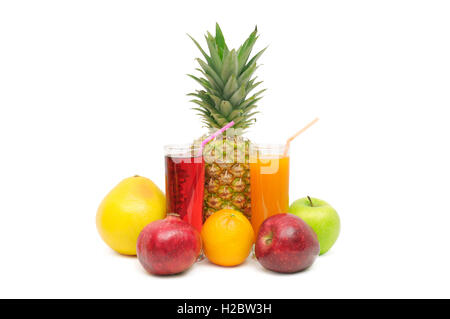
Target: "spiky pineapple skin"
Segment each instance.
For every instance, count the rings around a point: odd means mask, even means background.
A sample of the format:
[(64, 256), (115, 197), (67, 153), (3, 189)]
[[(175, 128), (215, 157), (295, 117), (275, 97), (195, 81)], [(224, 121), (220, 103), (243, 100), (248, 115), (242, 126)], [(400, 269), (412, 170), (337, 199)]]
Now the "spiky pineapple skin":
[(205, 183), (204, 194), (203, 217), (204, 221), (215, 212), (222, 209), (233, 209), (244, 213), (248, 219), (251, 219), (250, 177), (249, 152), (250, 141), (241, 137), (221, 137), (211, 142), (204, 150), (203, 153), (205, 161)]

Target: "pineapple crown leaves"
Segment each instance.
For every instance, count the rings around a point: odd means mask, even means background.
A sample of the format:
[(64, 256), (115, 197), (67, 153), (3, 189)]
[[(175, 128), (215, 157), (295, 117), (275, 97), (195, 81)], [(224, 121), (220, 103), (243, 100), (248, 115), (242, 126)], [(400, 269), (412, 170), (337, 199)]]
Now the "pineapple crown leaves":
[(202, 54), (203, 58), (196, 58), (200, 68), (195, 69), (202, 75), (198, 76), (187, 74), (202, 86), (203, 88), (187, 95), (195, 97), (190, 101), (198, 105), (194, 108), (202, 118), (202, 122), (209, 128), (220, 128), (232, 121), (235, 121), (234, 129), (245, 129), (251, 126), (256, 120), (254, 119), (256, 103), (261, 99), (260, 95), (266, 90), (261, 90), (248, 97), (249, 93), (263, 82), (252, 76), (258, 67), (257, 61), (267, 48), (263, 49), (250, 58), (253, 47), (258, 38), (257, 27), (237, 50), (228, 48), (220, 27), (217, 23), (215, 37), (210, 32), (206, 33), (205, 38), (208, 49), (208, 54), (193, 37), (189, 36)]

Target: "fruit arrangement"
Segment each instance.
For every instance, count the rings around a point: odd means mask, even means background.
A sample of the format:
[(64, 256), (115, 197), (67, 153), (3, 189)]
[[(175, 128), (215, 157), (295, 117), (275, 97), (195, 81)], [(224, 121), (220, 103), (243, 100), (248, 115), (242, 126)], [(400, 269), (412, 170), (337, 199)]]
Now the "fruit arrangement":
[(307, 197), (296, 200), (289, 207), (289, 149), (290, 141), (313, 123), (298, 132), (284, 144), (267, 146), (254, 144), (242, 135), (254, 122), (255, 109), (263, 91), (251, 92), (263, 82), (256, 80), (254, 73), (258, 66), (257, 62), (265, 49), (251, 56), (252, 49), (258, 37), (256, 28), (237, 50), (228, 48), (220, 28), (217, 23), (215, 37), (208, 32), (205, 36), (209, 54), (191, 37), (204, 59), (198, 58), (200, 77), (189, 75), (203, 87), (191, 94), (202, 121), (211, 132), (187, 145), (169, 145), (165, 147), (166, 181), (165, 195), (151, 180), (136, 175), (125, 179), (109, 192), (100, 204), (97, 213), (97, 229), (104, 242), (119, 254), (137, 255), (139, 261), (147, 272), (156, 275), (170, 275), (183, 272), (205, 257), (213, 264), (225, 267), (238, 266), (247, 260), (253, 248), (255, 259), (266, 269), (281, 273), (291, 273), (301, 271), (311, 266), (319, 255), (326, 253), (336, 243), (340, 230), (340, 220), (336, 211), (325, 201), (315, 198)]

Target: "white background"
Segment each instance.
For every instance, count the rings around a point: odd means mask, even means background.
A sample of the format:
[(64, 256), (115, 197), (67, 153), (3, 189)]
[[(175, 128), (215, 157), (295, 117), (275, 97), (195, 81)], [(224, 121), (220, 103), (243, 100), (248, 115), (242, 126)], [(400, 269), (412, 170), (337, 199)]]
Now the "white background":
[[(446, 1), (141, 1), (1, 1), (0, 12), (0, 297), (123, 297), (166, 298), (221, 297), (250, 298), (385, 297), (450, 297), (449, 285), (450, 173), (449, 165), (450, 53), (450, 3)], [(231, 47), (238, 46), (257, 24), (261, 35), (255, 49), (269, 45), (257, 72), (268, 90), (260, 104), (259, 119), (247, 136), (258, 142), (281, 142), (317, 115), (322, 120), (292, 144), (290, 201), (308, 195), (325, 199), (337, 209), (342, 219), (342, 233), (336, 245), (307, 271), (290, 276), (267, 272), (252, 258), (240, 267), (224, 268), (202, 262), (180, 276), (164, 278), (147, 275), (135, 258), (120, 256), (107, 247), (96, 232), (95, 221), (96, 208), (108, 191), (124, 178), (136, 174), (147, 176), (164, 189), (163, 144), (188, 142), (205, 132), (185, 94), (199, 87), (184, 74), (194, 72), (199, 53), (185, 33), (190, 33), (202, 43), (205, 30), (213, 31), (218, 20)]]

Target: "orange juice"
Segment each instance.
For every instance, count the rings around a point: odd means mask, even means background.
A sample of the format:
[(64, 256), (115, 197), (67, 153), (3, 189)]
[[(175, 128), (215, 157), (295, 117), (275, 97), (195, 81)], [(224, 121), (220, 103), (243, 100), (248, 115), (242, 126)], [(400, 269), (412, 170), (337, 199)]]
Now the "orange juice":
[(289, 156), (270, 154), (266, 155), (257, 153), (250, 161), (251, 193), (251, 208), (252, 212), (251, 221), (256, 236), (260, 226), (265, 219), (273, 215), (281, 213), (287, 213), (289, 206)]

